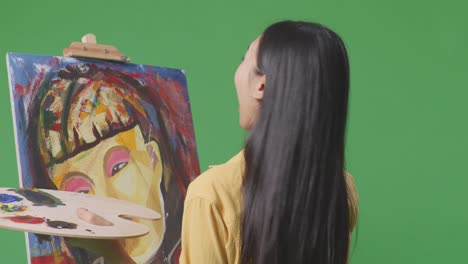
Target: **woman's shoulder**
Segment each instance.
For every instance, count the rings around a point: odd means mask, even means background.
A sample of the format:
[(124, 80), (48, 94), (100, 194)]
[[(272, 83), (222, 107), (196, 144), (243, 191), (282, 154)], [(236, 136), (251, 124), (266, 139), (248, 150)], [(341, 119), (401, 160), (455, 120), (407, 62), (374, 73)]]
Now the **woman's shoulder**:
[(225, 163), (220, 165), (212, 166), (206, 171), (196, 178), (189, 186), (186, 198), (186, 203), (191, 200), (196, 199), (200, 199), (214, 206), (219, 210), (221, 214), (228, 218), (235, 217), (240, 212), (242, 188), (242, 181), (245, 163), (243, 152), (242, 150), (241, 152)]
[(220, 165), (209, 166), (211, 167), (199, 176), (193, 181), (189, 184), (189, 190), (187, 195), (194, 195), (209, 196), (216, 195), (216, 190), (220, 189), (224, 189), (233, 187), (237, 185), (241, 185), (242, 181), (243, 168), (245, 163), (242, 151), (225, 163)]

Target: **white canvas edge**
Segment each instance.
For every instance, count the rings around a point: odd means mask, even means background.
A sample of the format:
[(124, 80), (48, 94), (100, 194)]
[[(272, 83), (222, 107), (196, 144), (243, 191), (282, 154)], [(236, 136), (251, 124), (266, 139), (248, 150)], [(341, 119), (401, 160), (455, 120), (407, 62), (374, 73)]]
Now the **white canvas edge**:
[[(14, 103), (13, 85), (13, 81), (11, 75), (12, 73), (10, 65), (9, 57), (9, 53), (6, 54), (7, 69), (8, 73), (10, 101), (12, 113), (13, 123), (14, 136), (15, 140), (15, 144), (17, 163), (17, 167), (20, 186), (21, 187), (23, 187), (22, 174), (20, 160), (20, 156), (17, 132), (16, 119), (16, 114)], [(27, 260), (28, 264), (31, 264), (30, 246), (29, 243), (28, 234), (26, 231), (24, 234), (25, 236), (26, 244)]]

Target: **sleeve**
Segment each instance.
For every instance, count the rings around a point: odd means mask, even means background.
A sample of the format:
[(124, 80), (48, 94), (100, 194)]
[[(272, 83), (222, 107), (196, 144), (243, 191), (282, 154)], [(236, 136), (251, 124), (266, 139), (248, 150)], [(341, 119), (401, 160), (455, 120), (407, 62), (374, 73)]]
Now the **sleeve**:
[(227, 244), (227, 230), (221, 215), (213, 203), (200, 197), (193, 197), (185, 201), (182, 225), (182, 236), (181, 240), (182, 246), (182, 250), (179, 261), (180, 264), (199, 264), (222, 263), (227, 263), (226, 242)]

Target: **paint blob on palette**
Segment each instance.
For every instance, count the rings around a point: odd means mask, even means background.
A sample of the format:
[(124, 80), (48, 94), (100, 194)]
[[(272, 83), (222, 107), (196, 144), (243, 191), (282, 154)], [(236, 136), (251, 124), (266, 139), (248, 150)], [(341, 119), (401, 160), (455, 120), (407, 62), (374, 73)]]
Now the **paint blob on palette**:
[(146, 226), (130, 220), (138, 218), (157, 221), (161, 218), (160, 214), (148, 208), (125, 201), (104, 197), (100, 197), (86, 194), (53, 190), (14, 188), (0, 188), (0, 227), (16, 230), (48, 235), (71, 237), (110, 239), (117, 239), (142, 236), (150, 232)]
[(47, 206), (51, 207), (62, 206), (64, 205), (61, 200), (54, 196), (48, 193), (35, 188), (31, 189), (20, 188), (16, 188), (14, 189), (9, 189), (7, 190), (12, 191), (24, 197), (28, 200), (34, 204), (31, 205), (36, 206)]
[(2, 211), (11, 213), (12, 212), (22, 212), (26, 210), (27, 208), (28, 207), (23, 205), (9, 204), (2, 204), (0, 207), (0, 208)]
[(12, 216), (3, 217), (0, 219), (5, 219), (11, 221), (15, 223), (24, 224), (41, 224), (45, 222), (45, 219), (41, 217), (36, 217), (29, 215), (16, 215)]
[(46, 224), (50, 227), (60, 229), (75, 229), (77, 228), (77, 224), (69, 222), (64, 221), (60, 221), (47, 219)]
[(22, 200), (23, 199), (19, 197), (14, 195), (2, 193), (1, 195), (0, 193), (0, 203), (6, 204), (14, 202), (17, 202)]

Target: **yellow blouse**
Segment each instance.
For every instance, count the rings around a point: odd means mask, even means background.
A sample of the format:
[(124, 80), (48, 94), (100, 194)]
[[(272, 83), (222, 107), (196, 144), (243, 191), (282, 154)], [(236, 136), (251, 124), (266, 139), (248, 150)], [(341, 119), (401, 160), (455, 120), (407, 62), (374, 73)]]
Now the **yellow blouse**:
[[(179, 262), (182, 264), (239, 263), (240, 259), (240, 232), (241, 210), (242, 177), (245, 164), (243, 151), (224, 164), (213, 167), (198, 177), (190, 184), (185, 201), (182, 228), (182, 250)], [(349, 196), (350, 216), (350, 224), (353, 229), (356, 222), (358, 199), (354, 181), (351, 175), (346, 172), (346, 178)]]

